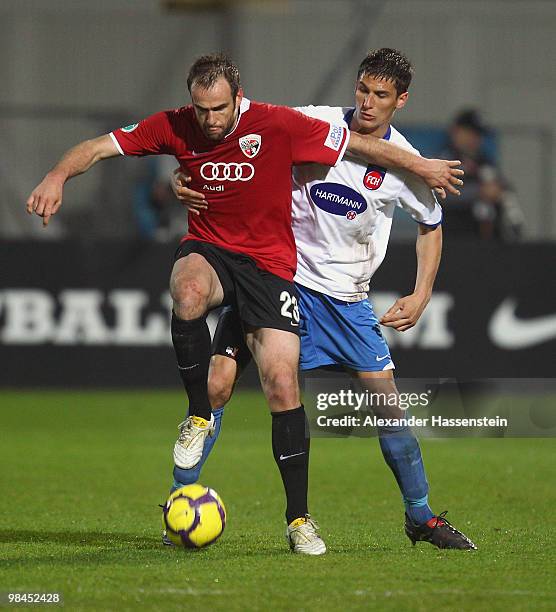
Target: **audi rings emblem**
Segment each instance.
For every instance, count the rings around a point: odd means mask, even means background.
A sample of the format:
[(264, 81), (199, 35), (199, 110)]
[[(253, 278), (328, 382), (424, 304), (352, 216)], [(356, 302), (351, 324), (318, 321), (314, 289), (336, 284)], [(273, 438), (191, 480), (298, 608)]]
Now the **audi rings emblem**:
[(255, 170), (253, 165), (249, 163), (221, 163), (207, 162), (202, 165), (200, 171), (203, 179), (209, 181), (240, 181), (245, 182), (251, 180), (255, 174)]

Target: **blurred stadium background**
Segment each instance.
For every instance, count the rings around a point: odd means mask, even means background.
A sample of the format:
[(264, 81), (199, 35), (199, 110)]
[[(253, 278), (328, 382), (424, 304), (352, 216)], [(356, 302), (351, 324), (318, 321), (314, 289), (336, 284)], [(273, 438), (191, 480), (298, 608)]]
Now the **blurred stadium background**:
[[(24, 203), (30, 191), (68, 146), (135, 121), (153, 112), (188, 102), (184, 78), (194, 57), (211, 50), (225, 50), (237, 60), (248, 97), (285, 104), (351, 104), (355, 69), (368, 49), (391, 45), (406, 53), (416, 67), (409, 102), (394, 122), (427, 156), (440, 156), (449, 144), (451, 122), (468, 108), (464, 127), (478, 130), (488, 168), (476, 181), (486, 181), (494, 171), (501, 202), (453, 201), (446, 202), (445, 254), (433, 299), (418, 328), (390, 339), (402, 375), (515, 376), (550, 376), (555, 344), (556, 197), (554, 163), (556, 118), (550, 101), (556, 88), (556, 75), (551, 67), (555, 51), (556, 3), (544, 1), (491, 0), (487, 3), (431, 0), (396, 1), (344, 0), (199, 1), (195, 0), (1, 0), (0, 5), (0, 220), (0, 341), (3, 365), (0, 371), (0, 384), (10, 386), (97, 386), (177, 386), (167, 331), (167, 281), (174, 247), (185, 226), (185, 213), (169, 194), (167, 176), (175, 161), (158, 159), (107, 161), (66, 186), (64, 208), (47, 230), (24, 212)], [(396, 219), (390, 251), (373, 284), (372, 296), (379, 312), (413, 287), (415, 225), (401, 213)], [(474, 189), (469, 174), (468, 195)]]

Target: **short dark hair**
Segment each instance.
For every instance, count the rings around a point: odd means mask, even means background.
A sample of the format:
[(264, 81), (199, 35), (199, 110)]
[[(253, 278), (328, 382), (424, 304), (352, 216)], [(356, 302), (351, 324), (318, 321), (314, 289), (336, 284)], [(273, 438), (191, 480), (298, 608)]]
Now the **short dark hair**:
[(385, 48), (370, 51), (360, 64), (357, 75), (358, 80), (363, 76), (370, 76), (392, 81), (394, 83), (398, 96), (407, 91), (411, 82), (413, 72), (413, 68), (409, 60), (402, 54), (395, 49)]
[(240, 74), (236, 65), (224, 54), (218, 53), (205, 55), (197, 59), (193, 64), (190, 69), (187, 80), (187, 85), (190, 93), (193, 85), (197, 85), (205, 89), (211, 88), (220, 77), (224, 77), (230, 86), (233, 99), (236, 96), (241, 86), (240, 79)]
[(488, 131), (482, 121), (480, 114), (476, 109), (469, 108), (461, 111), (456, 116), (453, 121), (453, 125), (466, 128), (480, 134), (484, 134)]

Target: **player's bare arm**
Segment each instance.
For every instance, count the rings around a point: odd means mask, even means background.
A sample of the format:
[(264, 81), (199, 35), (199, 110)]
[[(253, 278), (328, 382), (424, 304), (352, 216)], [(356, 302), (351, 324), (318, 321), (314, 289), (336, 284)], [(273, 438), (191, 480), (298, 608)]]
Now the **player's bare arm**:
[(96, 138), (84, 141), (67, 151), (59, 161), (32, 192), (27, 201), (27, 212), (31, 214), (35, 213), (43, 218), (43, 226), (47, 226), (52, 215), (56, 214), (62, 204), (63, 188), (66, 181), (73, 177), (85, 172), (100, 160), (119, 155), (117, 148), (110, 136), (107, 134)]
[(461, 195), (457, 187), (464, 185), (462, 180), (464, 171), (457, 167), (462, 163), (457, 160), (449, 160), (427, 159), (385, 140), (371, 136), (362, 135), (356, 132), (350, 131), (350, 138), (347, 148), (348, 152), (369, 162), (389, 168), (402, 168), (422, 178), (431, 189), (444, 189), (455, 195)]
[(429, 302), (440, 261), (442, 248), (442, 228), (440, 224), (435, 228), (419, 225), (419, 232), (416, 244), (417, 266), (417, 274), (414, 292), (410, 295), (398, 299), (380, 320), (381, 324), (395, 329), (399, 331), (406, 331), (415, 325)]
[[(208, 209), (208, 203), (205, 194), (194, 190), (187, 186), (191, 181), (191, 176), (187, 175), (181, 168), (176, 168), (171, 179), (171, 187), (177, 199), (182, 202), (186, 209), (193, 214), (200, 215), (202, 211)], [(425, 158), (418, 158), (433, 164), (428, 166), (430, 175), (430, 180), (422, 179), (444, 199), (446, 197), (444, 188), (440, 187), (439, 177), (444, 176), (446, 172), (446, 168), (450, 168), (452, 172), (458, 172), (458, 175), (453, 175), (453, 178), (457, 176), (462, 176), (463, 172), (455, 168), (457, 161), (447, 163), (443, 160), (429, 160)], [(453, 187), (450, 191), (456, 195), (460, 195), (459, 191)], [(405, 150), (395, 145), (389, 145), (404, 152)], [(461, 186), (464, 182), (456, 178)], [(454, 164), (454, 166), (447, 166), (447, 164)]]

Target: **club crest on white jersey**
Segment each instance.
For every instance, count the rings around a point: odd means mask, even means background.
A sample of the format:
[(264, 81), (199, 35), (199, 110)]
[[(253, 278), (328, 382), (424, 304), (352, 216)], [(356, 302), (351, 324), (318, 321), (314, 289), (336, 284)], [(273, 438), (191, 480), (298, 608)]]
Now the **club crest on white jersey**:
[(376, 190), (380, 188), (384, 179), (386, 173), (386, 169), (382, 167), (375, 165), (369, 165), (367, 168), (363, 179), (363, 183), (366, 189), (371, 190)]

